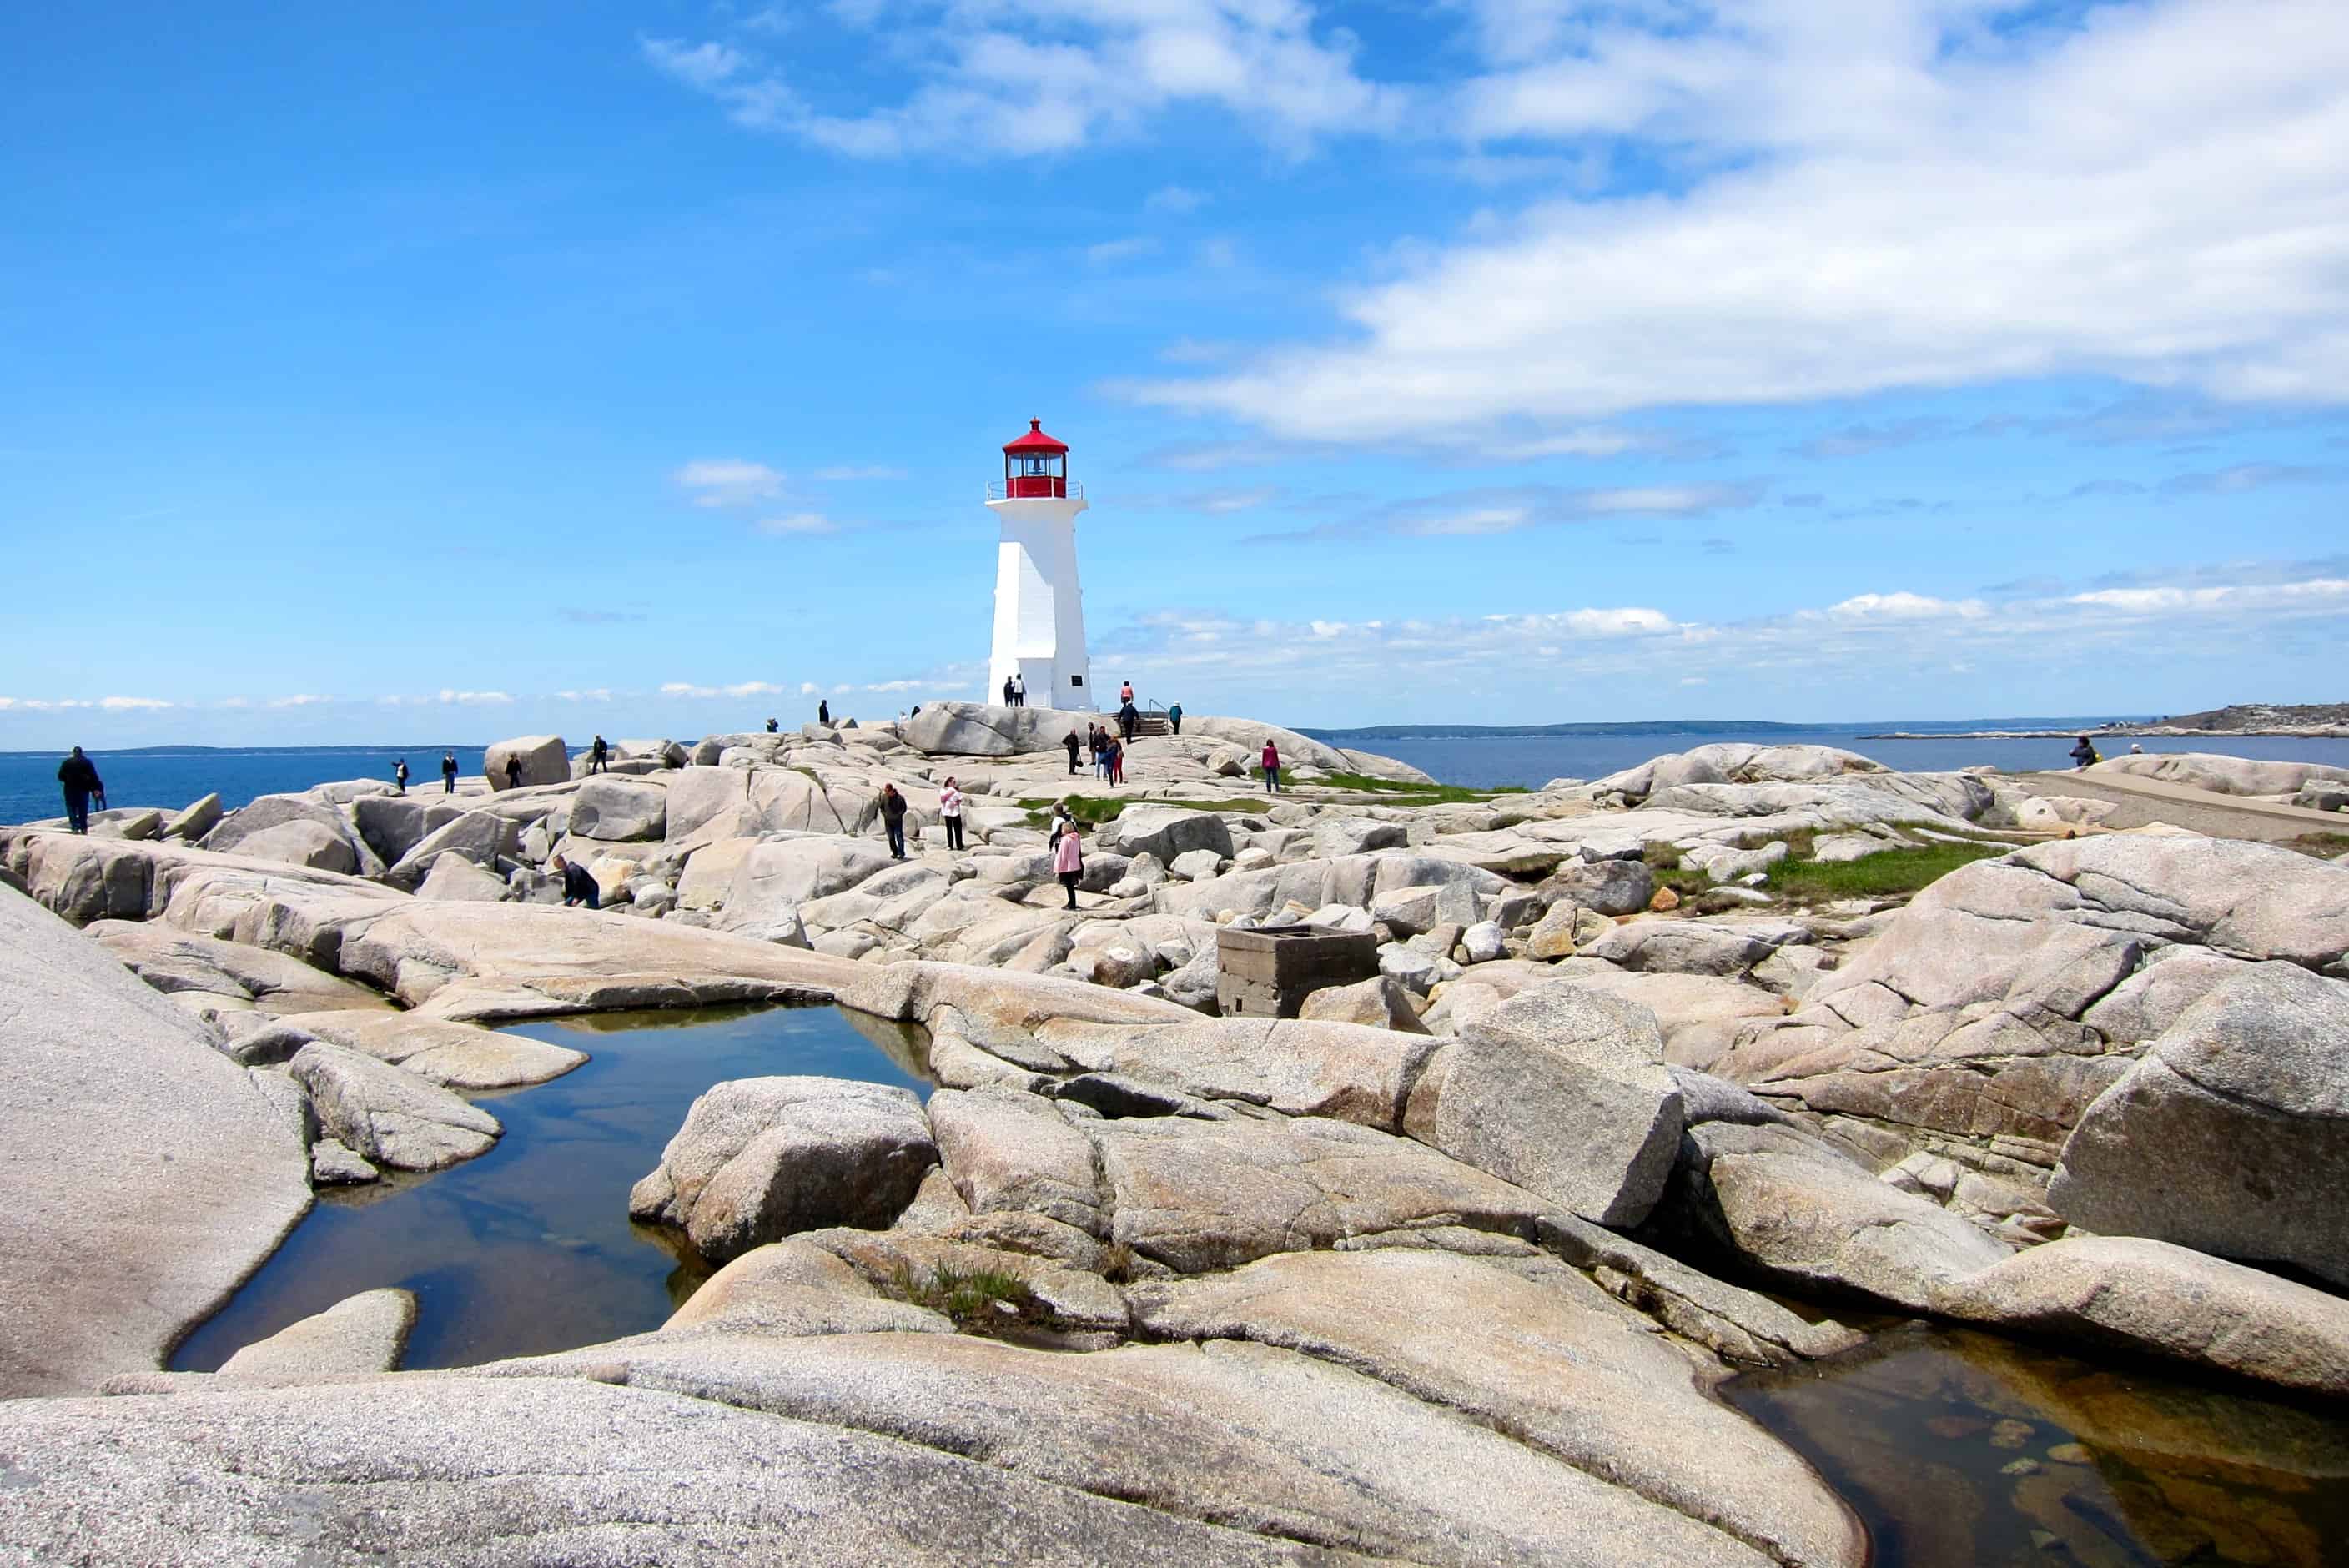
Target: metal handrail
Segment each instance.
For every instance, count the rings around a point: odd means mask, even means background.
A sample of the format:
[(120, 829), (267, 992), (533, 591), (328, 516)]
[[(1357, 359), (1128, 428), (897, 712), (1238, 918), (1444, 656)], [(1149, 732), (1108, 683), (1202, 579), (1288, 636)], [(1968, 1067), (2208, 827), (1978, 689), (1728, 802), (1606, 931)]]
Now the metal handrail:
[(1072, 479), (1066, 480), (1063, 496), (1013, 497), (1009, 494), (1006, 482), (1002, 480), (990, 481), (986, 488), (986, 499), (990, 501), (1010, 499), (1084, 499), (1084, 491), (1081, 480)]

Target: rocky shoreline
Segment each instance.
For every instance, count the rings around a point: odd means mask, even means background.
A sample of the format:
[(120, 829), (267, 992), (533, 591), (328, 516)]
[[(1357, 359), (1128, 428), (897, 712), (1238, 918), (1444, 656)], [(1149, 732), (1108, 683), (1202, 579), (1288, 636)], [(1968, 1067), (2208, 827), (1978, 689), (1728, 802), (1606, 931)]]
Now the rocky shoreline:
[[(1708, 745), (1595, 781), (1465, 800), (1401, 765), (1238, 719), (1136, 744), (1126, 787), (1067, 775), (1061, 714), (945, 704), (899, 725), (622, 744), (606, 776), (548, 737), (503, 743), (456, 796), (357, 782), (180, 813), (105, 813), (91, 835), (0, 828), (5, 1218), (0, 1402), (0, 1543), (28, 1560), (719, 1562), (764, 1560), (1860, 1563), (1868, 1543), (1850, 1510), (1798, 1456), (1711, 1394), (1733, 1371), (1842, 1357), (1865, 1338), (1836, 1320), (1897, 1313), (2157, 1362), (2317, 1402), (2349, 1399), (2349, 1231), (2333, 1194), (2349, 1176), (2349, 867), (2280, 847), (2154, 829), (2100, 831), (2106, 801), (2034, 795), (1990, 772), (1904, 774), (1829, 748)], [(932, 1095), (811, 1077), (734, 1079), (700, 1097), (629, 1206), (722, 1267), (655, 1333), (455, 1372), (397, 1372), (413, 1302), (372, 1291), (197, 1375), (162, 1372), (169, 1349), (271, 1253), (321, 1187), (475, 1158), (503, 1131), (466, 1093), (544, 1081), (582, 1058), (486, 1026), (569, 1012), (817, 1000), (920, 1030)], [(1375, 968), (1280, 1017), (1218, 1016), (1218, 947), (1226, 932), (1300, 928), (1367, 936)], [(1094, 817), (1076, 912), (1052, 876), (1040, 807), (1071, 794)], [(910, 799), (911, 858), (892, 860), (876, 835), (883, 784)], [(1299, 791), (1249, 797), (1248, 758), (1269, 735)], [(967, 797), (968, 851), (947, 850), (936, 788), (950, 773)], [(589, 869), (606, 908), (562, 907), (555, 856)], [(2277, 779), (2204, 762), (2202, 777), (2250, 796)], [(1885, 867), (1952, 868), (1911, 894)]]

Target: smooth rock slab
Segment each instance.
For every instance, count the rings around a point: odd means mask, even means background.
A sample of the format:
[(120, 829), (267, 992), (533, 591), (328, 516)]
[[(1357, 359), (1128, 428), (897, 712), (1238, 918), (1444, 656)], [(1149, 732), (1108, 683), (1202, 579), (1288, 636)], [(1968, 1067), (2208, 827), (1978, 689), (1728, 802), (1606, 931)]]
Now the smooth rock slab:
[(2101, 1235), (2063, 1240), (2027, 1250), (1989, 1268), (1935, 1288), (1931, 1305), (1943, 1315), (2005, 1331), (2158, 1357), (2305, 1392), (2349, 1398), (2349, 1300), (2161, 1241)]
[(1687, 1360), (1579, 1274), (1553, 1263), (1513, 1265), (1427, 1251), (1288, 1253), (1202, 1280), (1140, 1283), (1129, 1292), (1138, 1326), (1162, 1338), (1251, 1340), (1344, 1366), (1431, 1403), (1464, 1411), (1598, 1478), (1722, 1529), (1796, 1564), (1860, 1563), (1866, 1546), (1856, 1521), (1808, 1465), (1741, 1415), (1697, 1389)]
[(223, 1053), (207, 1026), (140, 980), (100, 947), (11, 888), (0, 888), (0, 1398), (88, 1390), (112, 1374), (154, 1369), (188, 1329), (212, 1313), (294, 1225), (312, 1202), (300, 1127)]
[(403, 1170), (433, 1171), (476, 1157), (492, 1147), (502, 1130), (496, 1119), (439, 1086), (364, 1053), (321, 1040), (304, 1047), (289, 1063), (293, 1075), (309, 1094), (323, 1131), (372, 1161)]
[(938, 1152), (918, 1099), (905, 1088), (822, 1077), (771, 1077), (722, 1082), (697, 1098), (657, 1169), (636, 1185), (629, 1202), (634, 1218), (680, 1227), (705, 1258), (722, 1263), (793, 1232), (833, 1226), (885, 1228), (910, 1202)]
[(1462, 1025), (1458, 1040), (1438, 1051), (1412, 1091), (1403, 1128), (1412, 1137), (1599, 1223), (1630, 1227), (1647, 1215), (1670, 1177), (1683, 1120), (1679, 1091), (1663, 1064), (1663, 1044), (1653, 1016), (1641, 1007), (1565, 982), (1533, 986)]
[(0, 1541), (36, 1563), (231, 1563), (272, 1568), (361, 1561), (474, 1564), (781, 1564), (805, 1568), (854, 1562), (943, 1568), (981, 1562), (1081, 1568), (1099, 1563), (1297, 1564), (1328, 1560), (1289, 1541), (1263, 1541), (910, 1443), (671, 1394), (580, 1379), (410, 1374), (357, 1384), (188, 1394), (178, 1398), (33, 1401), (0, 1405), (0, 1449), (12, 1457), (0, 1494)]
[(543, 1083), (571, 1071), (589, 1059), (586, 1053), (516, 1035), (504, 1034), (465, 1024), (386, 1011), (370, 1013), (336, 1012), (287, 1016), (279, 1022), (397, 1067), (443, 1088), (458, 1090), (511, 1088)]
[(416, 1298), (404, 1289), (384, 1288), (352, 1295), (324, 1312), (301, 1320), (276, 1334), (239, 1349), (220, 1367), (218, 1376), (277, 1382), (308, 1381), (395, 1370), (416, 1317)]

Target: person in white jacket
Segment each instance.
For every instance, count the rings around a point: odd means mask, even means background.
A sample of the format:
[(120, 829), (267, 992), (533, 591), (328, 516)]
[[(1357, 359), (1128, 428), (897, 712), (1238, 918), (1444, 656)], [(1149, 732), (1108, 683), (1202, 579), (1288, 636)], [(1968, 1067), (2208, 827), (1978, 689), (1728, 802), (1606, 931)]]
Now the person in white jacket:
[(952, 776), (945, 779), (939, 794), (939, 812), (946, 830), (948, 850), (960, 851), (965, 848), (963, 813), (964, 797)]

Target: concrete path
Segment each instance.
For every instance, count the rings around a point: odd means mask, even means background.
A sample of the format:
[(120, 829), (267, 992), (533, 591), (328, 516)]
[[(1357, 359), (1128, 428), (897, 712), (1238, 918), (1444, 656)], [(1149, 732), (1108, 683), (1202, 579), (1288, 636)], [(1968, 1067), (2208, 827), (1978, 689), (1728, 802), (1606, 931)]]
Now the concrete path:
[(2081, 796), (2116, 802), (2121, 808), (2103, 823), (2111, 828), (2137, 827), (2158, 820), (2212, 836), (2270, 841), (2285, 841), (2320, 832), (2349, 836), (2349, 813), (2323, 812), (2283, 803), (2224, 795), (2164, 780), (2100, 775), (2092, 778), (2074, 771), (2013, 774), (2011, 781), (2036, 796)]

